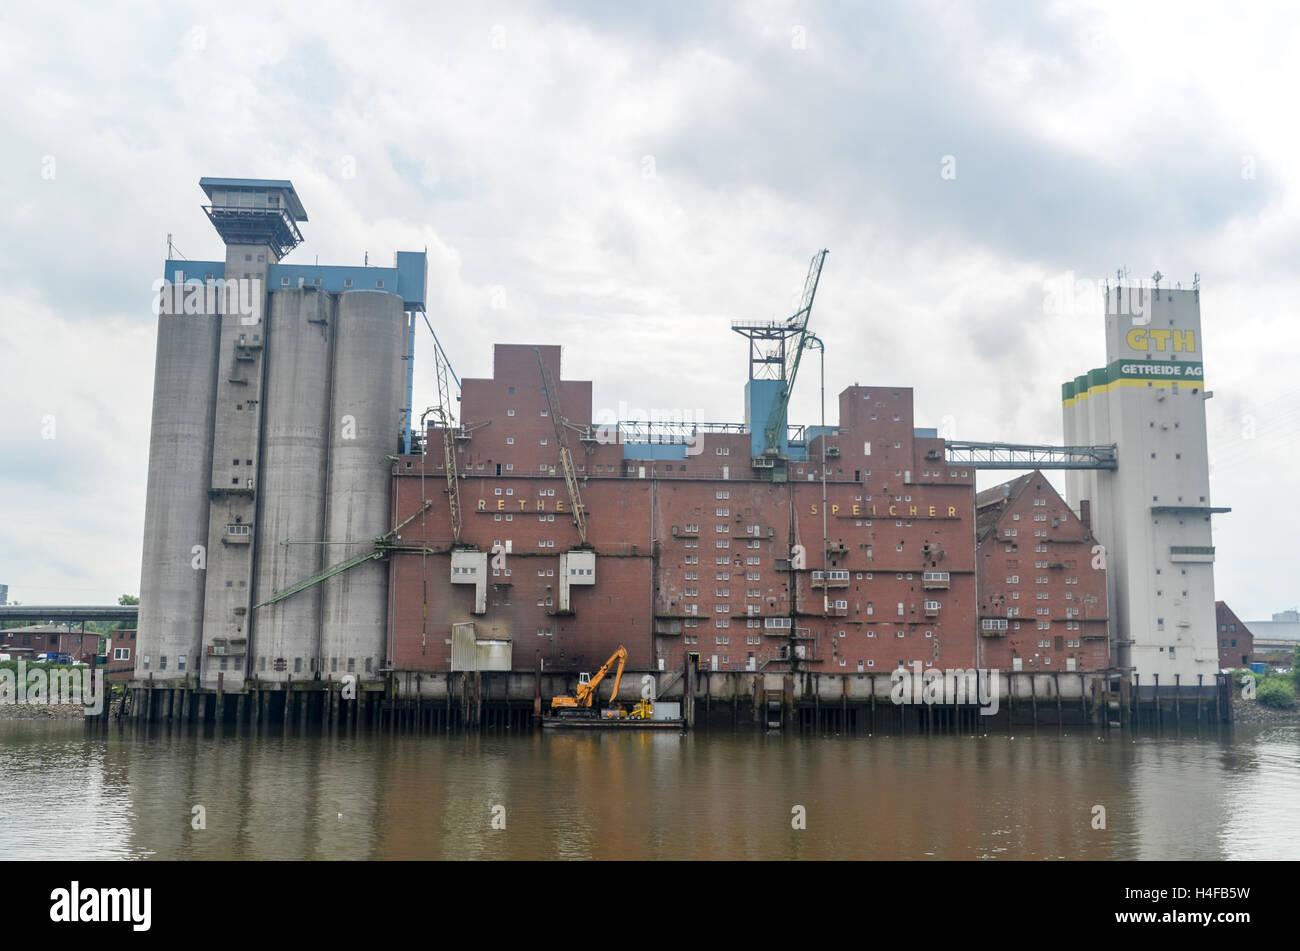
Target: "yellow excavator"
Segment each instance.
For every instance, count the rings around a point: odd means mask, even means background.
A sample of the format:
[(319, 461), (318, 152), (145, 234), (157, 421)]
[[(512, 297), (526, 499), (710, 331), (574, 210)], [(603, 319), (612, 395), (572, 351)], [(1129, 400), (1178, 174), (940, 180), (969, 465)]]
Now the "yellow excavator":
[(564, 716), (582, 715), (577, 711), (588, 711), (592, 707), (598, 687), (616, 660), (617, 667), (611, 701), (616, 698), (627, 658), (627, 651), (622, 644), (616, 650), (594, 676), (588, 673), (580, 673), (576, 696), (557, 696), (552, 699), (551, 706), (552, 712)]

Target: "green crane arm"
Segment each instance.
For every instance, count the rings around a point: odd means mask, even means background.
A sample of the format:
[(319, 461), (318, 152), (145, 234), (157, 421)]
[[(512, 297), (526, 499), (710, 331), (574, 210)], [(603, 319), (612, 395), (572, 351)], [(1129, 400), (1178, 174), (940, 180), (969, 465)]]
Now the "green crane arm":
[(568, 494), (570, 498), (573, 521), (578, 533), (580, 546), (585, 547), (587, 543), (586, 513), (583, 505), (565, 430), (565, 425), (570, 425), (561, 415), (559, 388), (545, 364), (540, 348), (535, 347), (548, 406), (548, 411), (552, 420), (560, 452), (561, 464)]
[(269, 598), (254, 606), (254, 610), (276, 603), (342, 572), (368, 561), (381, 559), (394, 547), (390, 541), (400, 530), (413, 521), (433, 505), (433, 500), (426, 500), (417, 511), (384, 535), (375, 540), (373, 548), (369, 551), (329, 567), (278, 592), (273, 593)]
[(382, 558), (386, 552), (378, 549), (373, 550), (330, 567), (319, 573), (296, 583), (285, 589), (272, 595), (266, 600), (256, 605), (255, 609), (260, 608), (278, 602), (344, 571), (370, 560)]
[(789, 403), (800, 364), (802, 354), (808, 334), (807, 328), (821, 272), (828, 250), (822, 249), (815, 254), (811, 260), (799, 308), (786, 322), (787, 328), (794, 339), (793, 352), (787, 344), (784, 383), (778, 398), (774, 403), (765, 430), (767, 452), (778, 452)]

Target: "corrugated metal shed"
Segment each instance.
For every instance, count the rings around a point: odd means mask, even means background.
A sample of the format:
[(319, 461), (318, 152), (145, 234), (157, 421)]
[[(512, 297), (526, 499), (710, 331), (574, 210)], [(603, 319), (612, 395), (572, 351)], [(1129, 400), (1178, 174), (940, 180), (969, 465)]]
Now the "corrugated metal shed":
[(477, 669), (477, 649), (473, 622), (460, 622), (452, 625), (452, 648), (451, 669), (454, 672), (473, 671)]
[(511, 667), (513, 642), (508, 638), (492, 637), (480, 639), (476, 638), (474, 622), (460, 622), (452, 625), (452, 653), (451, 668), (453, 672), (492, 671), (509, 671)]

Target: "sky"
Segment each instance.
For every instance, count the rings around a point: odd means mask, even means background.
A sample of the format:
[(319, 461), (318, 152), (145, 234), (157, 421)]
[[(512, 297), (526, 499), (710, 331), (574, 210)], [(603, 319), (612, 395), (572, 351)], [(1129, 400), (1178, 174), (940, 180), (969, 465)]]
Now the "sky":
[[(459, 377), (490, 377), (492, 343), (562, 343), (564, 378), (593, 380), (595, 410), (676, 410), (706, 421), (741, 421), (747, 344), (729, 330), (732, 319), (781, 319), (792, 313), (813, 252), (830, 248), (810, 324), (823, 341), (831, 423), (839, 390), (855, 383), (914, 387), (917, 424), (966, 440), (1061, 444), (1060, 383), (1105, 362), (1101, 299), (1085, 297), (1064, 314), (1045, 304), (1051, 286), (1161, 271), (1170, 285), (1200, 278), (1213, 503), (1233, 510), (1215, 518), (1216, 595), (1249, 621), (1296, 605), (1300, 478), (1300, 346), (1295, 275), (1300, 256), (1300, 126), (1293, 118), (1300, 73), (1300, 10), (1281, 4), (982, 3), (331, 4), (7, 5), (0, 12), (0, 281), (0, 580), (25, 604), (110, 603), (139, 587), (156, 324), (150, 305), (170, 236), (185, 258), (220, 261), (225, 252), (202, 212), (201, 176), (290, 178), (310, 216), (291, 262), (390, 264), (394, 250), (429, 250), (428, 312)], [(428, 331), (416, 344), (416, 408), (437, 398)], [(791, 403), (792, 421), (818, 422), (816, 372), (803, 371)], [(981, 488), (1015, 474), (982, 473)]]

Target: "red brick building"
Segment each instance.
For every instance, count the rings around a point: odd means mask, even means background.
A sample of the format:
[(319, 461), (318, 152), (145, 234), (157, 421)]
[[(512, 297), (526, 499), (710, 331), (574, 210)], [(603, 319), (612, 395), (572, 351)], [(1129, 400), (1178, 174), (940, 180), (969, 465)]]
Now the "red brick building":
[(75, 660), (89, 663), (98, 649), (99, 635), (92, 631), (88, 632), (66, 625), (38, 624), (0, 630), (0, 652), (9, 653), (14, 656), (34, 657), (42, 653), (56, 653), (67, 654)]
[(1236, 669), (1248, 666), (1254, 653), (1253, 635), (1248, 628), (1223, 601), (1216, 601), (1216, 613), (1219, 644), (1219, 660), (1221, 669)]
[[(560, 348), (497, 345), (492, 378), (462, 380), (461, 425), (454, 435), (463, 523), (458, 545), (453, 545), (441, 430), (429, 428), (427, 455), (402, 457), (394, 464), (394, 525), (415, 516), (400, 532), (399, 551), (390, 560), (390, 661), (398, 670), (445, 671), (452, 665), (453, 625), (472, 623), (476, 641), (508, 646), (511, 669), (533, 669), (538, 650), (547, 669), (593, 670), (623, 643), (632, 668), (677, 669), (689, 659), (718, 670), (800, 669), (846, 672), (889, 669), (917, 660), (938, 667), (970, 667), (976, 660), (976, 622), (973, 471), (947, 465), (937, 433), (914, 429), (910, 388), (853, 386), (840, 394), (840, 426), (793, 449), (784, 479), (752, 463), (750, 435), (736, 427), (698, 427), (684, 443), (621, 443), (614, 428), (592, 427), (591, 382), (560, 381), (559, 397), (587, 526), (587, 548), (581, 546), (537, 360), (540, 353), (553, 379), (560, 380)], [(824, 518), (820, 463), (823, 437), (828, 444)]]
[(1106, 570), (1092, 567), (1094, 537), (1039, 470), (979, 493), (976, 499), (980, 604), (981, 666), (1006, 670), (1091, 671), (1109, 667)]
[(107, 679), (114, 683), (123, 683), (132, 680), (135, 662), (136, 629), (119, 629), (111, 632), (106, 654), (107, 660)]

